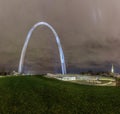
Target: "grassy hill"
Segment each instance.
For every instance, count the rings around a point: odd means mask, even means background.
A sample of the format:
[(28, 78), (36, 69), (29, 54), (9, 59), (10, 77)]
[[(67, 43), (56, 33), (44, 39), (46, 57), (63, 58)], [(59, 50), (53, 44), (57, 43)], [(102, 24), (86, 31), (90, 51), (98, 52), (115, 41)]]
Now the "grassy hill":
[(59, 81), (54, 79), (49, 79), (44, 77), (38, 76), (30, 77), (32, 76), (28, 76), (24, 77), (6, 77), (0, 78), (0, 114), (120, 114), (120, 88), (118, 87), (106, 87), (88, 86), (82, 85), (66, 82)]

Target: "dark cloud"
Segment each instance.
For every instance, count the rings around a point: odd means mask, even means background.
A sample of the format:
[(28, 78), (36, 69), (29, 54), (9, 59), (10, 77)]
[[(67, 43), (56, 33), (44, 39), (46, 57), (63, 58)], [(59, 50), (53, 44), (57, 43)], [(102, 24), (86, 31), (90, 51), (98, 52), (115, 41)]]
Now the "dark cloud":
[[(118, 67), (120, 63), (120, 56), (119, 52), (120, 48), (120, 12), (119, 14), (120, 8), (120, 1), (118, 0), (58, 0), (14, 0), (9, 1), (7, 0), (1, 0), (0, 3), (0, 65), (1, 69), (11, 70), (12, 71), (13, 69), (17, 70), (19, 62), (21, 50), (25, 40), (28, 31), (36, 22), (41, 21), (45, 21), (51, 24), (56, 30), (61, 40), (62, 45), (65, 53), (66, 62), (68, 70), (73, 69), (73, 72), (76, 72), (76, 70), (92, 68), (96, 68), (100, 69), (104, 68), (109, 69), (110, 64), (113, 63)], [(26, 71), (32, 70), (36, 72), (54, 72), (56, 68), (56, 72), (60, 70), (59, 54), (57, 49), (57, 45), (55, 43), (54, 36), (48, 28), (44, 27), (40, 27), (35, 30), (30, 41), (27, 52), (25, 62), (25, 67)]]

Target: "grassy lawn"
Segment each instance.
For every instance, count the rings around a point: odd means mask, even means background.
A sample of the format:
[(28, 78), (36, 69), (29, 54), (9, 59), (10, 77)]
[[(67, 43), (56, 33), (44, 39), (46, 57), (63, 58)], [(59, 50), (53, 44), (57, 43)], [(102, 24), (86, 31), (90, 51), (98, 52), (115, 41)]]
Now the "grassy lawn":
[(10, 77), (0, 78), (0, 114), (120, 114), (120, 88), (118, 87), (107, 87), (89, 86), (81, 85), (68, 82), (63, 82), (58, 80), (45, 78), (46, 77), (36, 76), (32, 77), (30, 76), (27, 76), (23, 77)]

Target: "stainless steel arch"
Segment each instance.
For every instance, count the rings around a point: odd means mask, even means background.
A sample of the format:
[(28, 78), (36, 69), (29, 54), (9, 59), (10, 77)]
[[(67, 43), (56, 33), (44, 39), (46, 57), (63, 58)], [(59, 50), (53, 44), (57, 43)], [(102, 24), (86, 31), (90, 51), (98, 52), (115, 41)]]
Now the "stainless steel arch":
[(27, 36), (22, 50), (20, 59), (19, 64), (18, 72), (21, 73), (22, 73), (24, 61), (25, 56), (28, 44), (32, 34), (35, 29), (39, 26), (43, 25), (48, 27), (53, 33), (55, 37), (57, 45), (58, 45), (58, 47), (60, 58), (61, 64), (62, 74), (66, 74), (66, 67), (64, 55), (63, 50), (61, 45), (60, 40), (54, 28), (49, 24), (45, 22), (39, 22), (35, 24), (29, 31)]

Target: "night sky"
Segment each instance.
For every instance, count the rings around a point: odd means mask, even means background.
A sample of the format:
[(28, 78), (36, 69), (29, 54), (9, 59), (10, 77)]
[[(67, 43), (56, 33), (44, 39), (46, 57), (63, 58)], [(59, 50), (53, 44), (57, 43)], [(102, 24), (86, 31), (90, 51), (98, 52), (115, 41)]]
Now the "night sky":
[[(60, 38), (63, 49), (65, 56), (67, 67), (68, 72), (76, 73), (89, 70), (100, 71), (109, 71), (112, 63), (115, 65), (115, 71), (120, 73), (120, 53), (119, 55), (120, 47), (120, 0), (0, 0), (0, 70), (10, 71), (15, 70), (17, 71), (21, 52), (27, 33), (32, 26), (36, 23), (40, 21), (46, 21), (54, 27)], [(50, 72), (55, 73), (60, 71), (60, 66), (59, 55), (56, 43), (55, 44), (55, 39), (51, 31), (47, 27), (41, 26), (34, 31), (28, 47), (26, 55), (24, 68), (24, 72), (28, 72), (41, 73)]]

